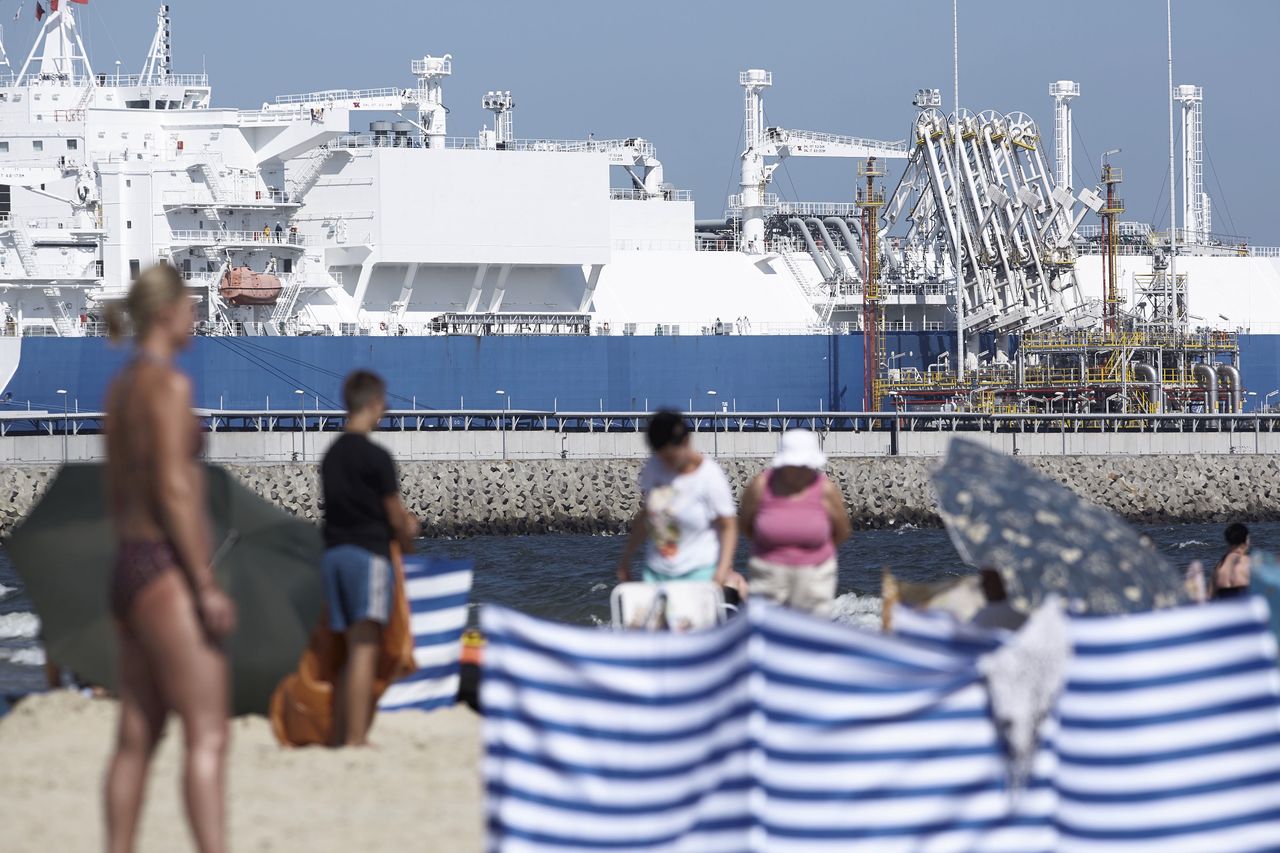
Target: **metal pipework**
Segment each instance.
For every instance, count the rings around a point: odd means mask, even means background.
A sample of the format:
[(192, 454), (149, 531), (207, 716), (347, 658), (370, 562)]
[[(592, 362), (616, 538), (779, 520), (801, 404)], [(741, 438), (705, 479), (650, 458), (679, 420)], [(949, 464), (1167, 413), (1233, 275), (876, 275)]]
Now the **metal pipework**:
[(1195, 362), (1192, 368), (1192, 374), (1202, 386), (1206, 388), (1206, 397), (1205, 414), (1218, 414), (1218, 385), (1217, 374), (1211, 366), (1203, 362)]
[(825, 224), (819, 219), (815, 217), (810, 217), (805, 221), (816, 228), (823, 241), (832, 262), (833, 272), (838, 271), (841, 275), (852, 277), (852, 267), (845, 262)]
[(865, 259), (861, 251), (861, 239), (853, 236), (849, 225), (845, 220), (838, 217), (833, 216), (825, 218), (824, 222), (836, 227), (845, 243), (847, 250), (857, 267), (859, 274), (865, 282), (866, 276), (866, 270)]
[(1215, 365), (1219, 380), (1230, 389), (1232, 409), (1230, 413), (1236, 414), (1241, 413), (1243, 408), (1243, 398), (1244, 390), (1242, 386), (1240, 373), (1234, 366), (1224, 363)]
[(1164, 412), (1164, 400), (1163, 387), (1159, 375), (1153, 365), (1135, 362), (1131, 367), (1136, 378), (1146, 381), (1150, 387), (1150, 399), (1155, 403), (1155, 412), (1159, 414)]
[(814, 261), (820, 274), (824, 280), (831, 278), (832, 272), (828, 265), (826, 260), (818, 249), (804, 221), (797, 217), (792, 217), (787, 220), (788, 225), (799, 230), (805, 242), (807, 249)]

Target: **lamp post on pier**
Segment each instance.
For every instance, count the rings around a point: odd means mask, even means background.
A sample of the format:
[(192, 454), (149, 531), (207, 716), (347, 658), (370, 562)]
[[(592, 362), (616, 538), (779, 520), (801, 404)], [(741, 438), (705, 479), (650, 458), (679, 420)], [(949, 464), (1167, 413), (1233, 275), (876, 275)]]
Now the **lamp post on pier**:
[(504, 389), (499, 389), (494, 392), (499, 398), (498, 428), (501, 434), (501, 452), (503, 461), (507, 459), (506, 438), (506, 432), (503, 415), (501, 411), (504, 405), (509, 410), (510, 406), (510, 402)]
[(295, 389), (295, 395), (297, 395), (299, 402), (299, 411), (301, 418), (301, 430), (302, 434), (301, 443), (301, 454), (302, 462), (305, 463), (307, 458), (305, 439), (306, 433), (305, 398), (303, 389)]
[(718, 432), (716, 420), (716, 414), (715, 399), (718, 393), (716, 390), (709, 390), (705, 393), (711, 398), (710, 403), (712, 417), (711, 418), (711, 423), (713, 435), (713, 455), (718, 458)]
[(63, 413), (63, 465), (65, 466), (68, 460), (68, 441), (67, 437), (68, 431), (68, 404), (67, 406), (68, 392), (66, 389), (58, 389), (56, 393), (62, 397)]

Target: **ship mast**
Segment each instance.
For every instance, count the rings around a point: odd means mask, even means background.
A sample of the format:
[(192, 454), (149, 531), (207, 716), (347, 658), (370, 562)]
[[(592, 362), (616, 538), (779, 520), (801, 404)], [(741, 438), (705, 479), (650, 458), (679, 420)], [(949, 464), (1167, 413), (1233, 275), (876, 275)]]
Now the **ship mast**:
[[(82, 41), (70, 9), (71, 3), (64, 3), (46, 17), (42, 28), (14, 83), (19, 86), (37, 80), (45, 80), (74, 85), (93, 85), (93, 73)], [(32, 63), (37, 63), (39, 70), (32, 70)]]
[(140, 85), (162, 84), (172, 74), (172, 61), (169, 4), (164, 4), (159, 7), (157, 15), (157, 27), (140, 76)]

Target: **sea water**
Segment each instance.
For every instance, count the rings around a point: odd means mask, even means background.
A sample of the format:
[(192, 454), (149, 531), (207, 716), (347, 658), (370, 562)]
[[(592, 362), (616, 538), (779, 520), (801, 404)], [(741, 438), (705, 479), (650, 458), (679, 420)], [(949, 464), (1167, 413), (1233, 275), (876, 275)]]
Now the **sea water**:
[[(420, 552), (475, 561), (473, 607), (495, 602), (546, 618), (582, 625), (603, 625), (609, 622), (609, 594), (614, 583), (616, 563), (625, 543), (624, 537), (580, 535), (534, 535), (526, 536), (484, 536), (420, 541)], [(836, 619), (853, 624), (875, 628), (880, 622), (879, 586), (882, 568), (890, 568), (902, 580), (917, 582), (934, 581), (971, 572), (959, 559), (945, 530), (904, 526), (857, 533), (839, 549), (839, 577)], [(39, 644), (39, 621), (6, 554), (0, 548), (0, 697), (11, 697), (44, 687), (44, 656)], [(1199, 559), (1211, 568), (1222, 552), (1222, 524), (1148, 526), (1141, 528), (1179, 568)], [(1251, 525), (1255, 545), (1272, 551), (1280, 547), (1280, 522)], [(745, 548), (739, 548), (739, 568), (745, 565)]]

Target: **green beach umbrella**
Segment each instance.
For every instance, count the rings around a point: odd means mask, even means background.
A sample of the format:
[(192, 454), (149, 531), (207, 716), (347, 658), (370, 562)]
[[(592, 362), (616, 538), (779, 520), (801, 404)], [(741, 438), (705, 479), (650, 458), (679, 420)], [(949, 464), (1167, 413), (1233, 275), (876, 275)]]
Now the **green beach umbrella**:
[[(266, 713), (271, 692), (282, 677), (295, 669), (323, 603), (319, 567), (322, 545), (317, 526), (291, 516), (251, 492), (220, 467), (206, 467), (206, 495), (216, 551), (214, 574), (238, 606), (238, 630), (227, 640), (232, 670), (232, 709), (235, 714)], [(91, 683), (112, 688), (116, 681), (116, 639), (109, 607), (109, 580), (115, 554), (114, 533), (106, 511), (105, 467), (99, 464), (65, 465), (33, 511), (13, 533), (5, 545), (42, 622), (42, 639), (49, 659)]]

